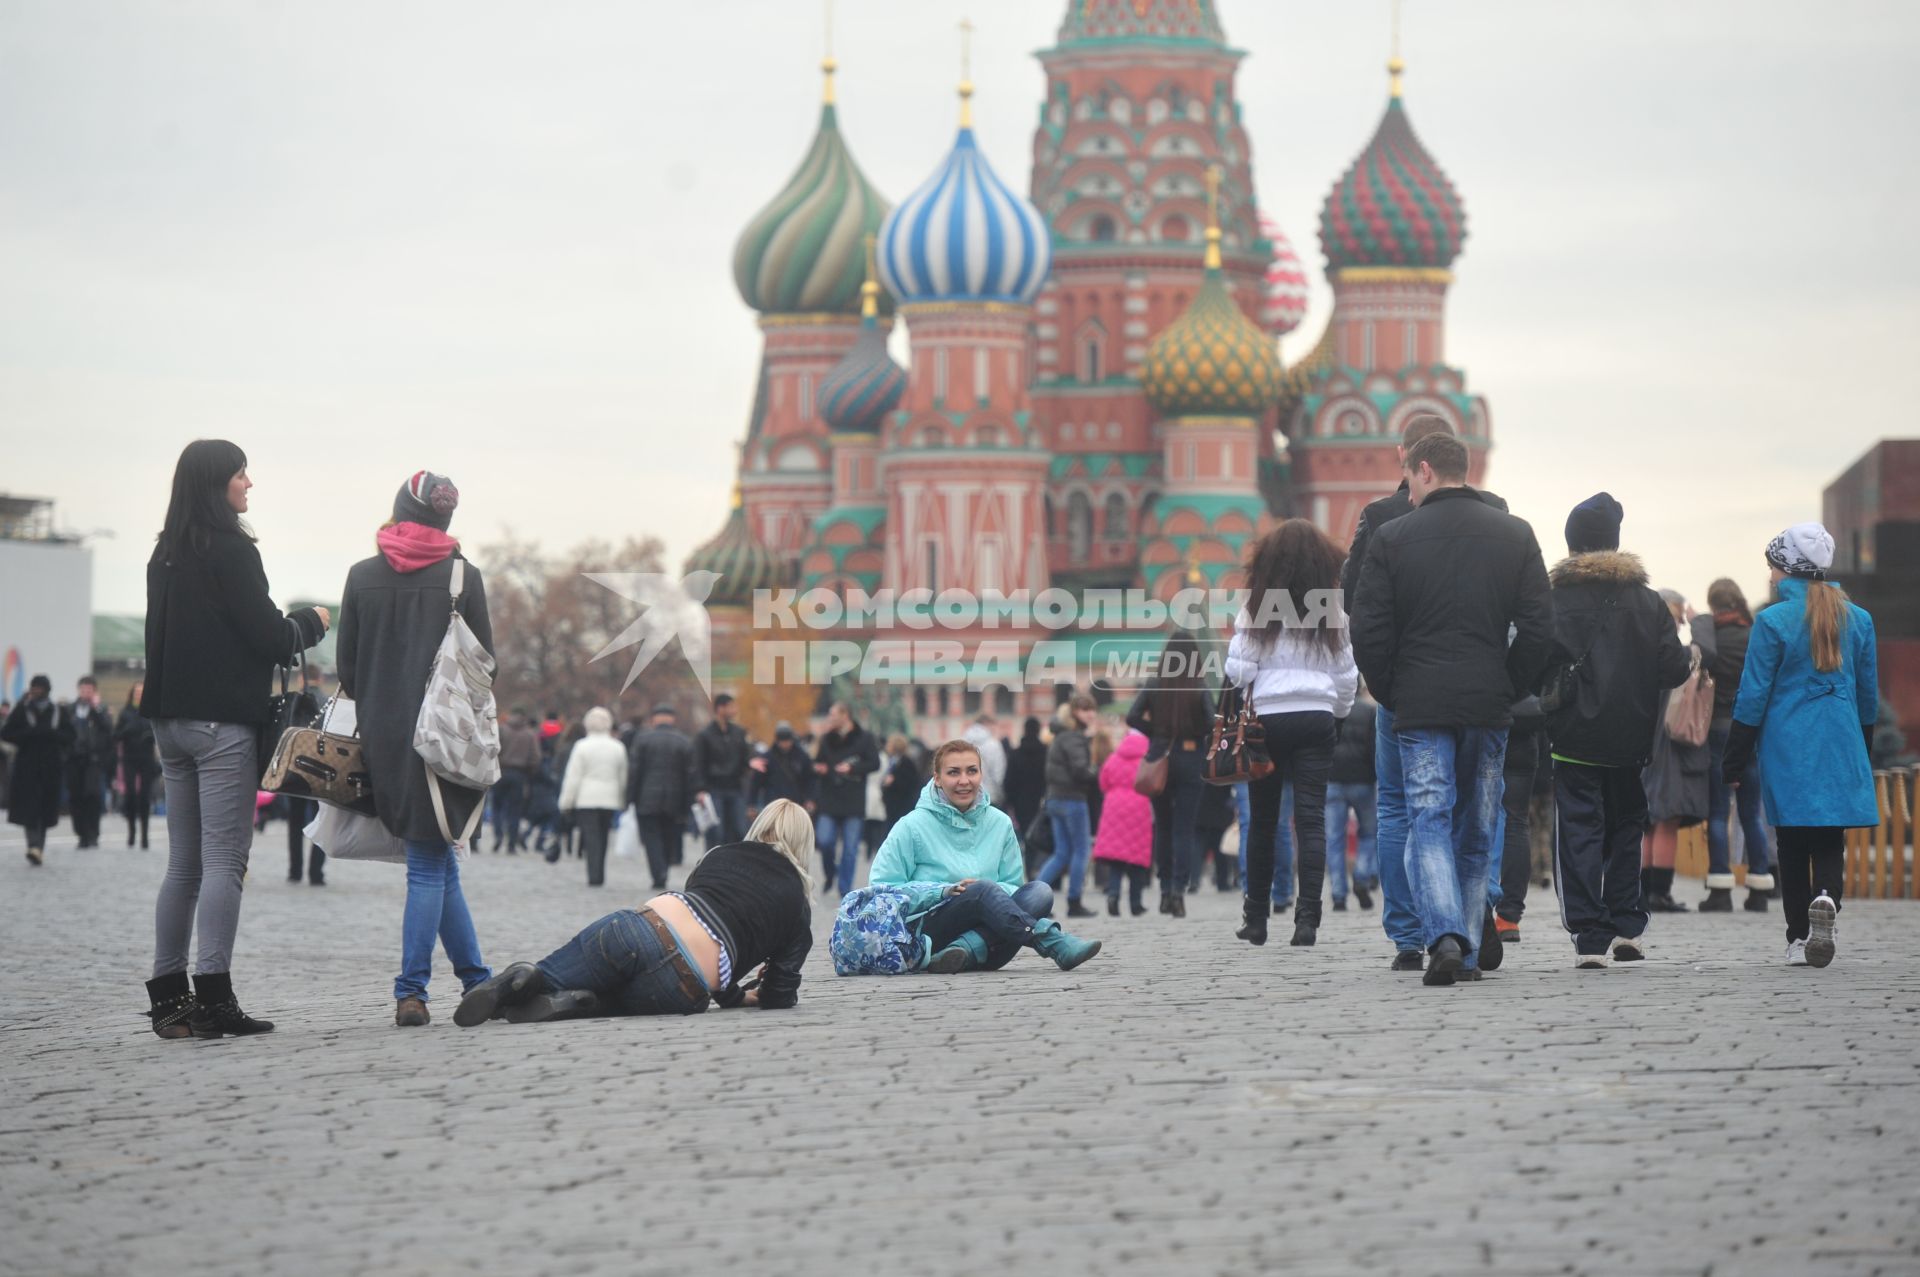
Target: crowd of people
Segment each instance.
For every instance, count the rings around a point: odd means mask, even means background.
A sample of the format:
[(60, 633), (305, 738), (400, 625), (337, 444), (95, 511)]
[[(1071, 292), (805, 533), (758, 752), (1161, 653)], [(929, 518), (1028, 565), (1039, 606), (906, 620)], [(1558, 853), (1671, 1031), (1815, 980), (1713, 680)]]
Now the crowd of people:
[[(1065, 688), (1050, 724), (1030, 717), (1012, 741), (989, 714), (937, 748), (873, 733), (837, 702), (817, 732), (779, 723), (769, 741), (754, 741), (725, 693), (691, 736), (668, 703), (623, 726), (602, 706), (569, 722), (513, 710), (499, 722), (499, 781), (489, 789), (448, 784), (422, 761), (417, 725), (449, 616), (489, 655), (493, 644), (483, 580), (448, 531), (460, 494), (446, 477), (421, 470), (402, 483), (370, 555), (348, 571), (335, 650), (340, 693), (354, 703), (374, 817), (407, 866), (394, 1023), (427, 1025), (432, 949), (443, 946), (465, 994), (457, 1024), (794, 1004), (810, 942), (813, 869), (844, 911), (890, 892), (921, 971), (996, 970), (1026, 946), (1069, 970), (1100, 952), (1052, 920), (1057, 891), (1068, 919), (1094, 916), (1086, 893), (1104, 887), (1108, 915), (1142, 915), (1155, 876), (1161, 914), (1179, 920), (1204, 880), (1243, 896), (1238, 939), (1264, 945), (1271, 917), (1292, 913), (1291, 945), (1315, 945), (1329, 893), (1335, 912), (1379, 901), (1393, 966), (1439, 986), (1480, 979), (1519, 938), (1529, 884), (1550, 876), (1578, 969), (1644, 960), (1649, 914), (1685, 910), (1672, 892), (1679, 830), (1705, 823), (1710, 855), (1703, 912), (1733, 910), (1732, 819), (1744, 841), (1748, 912), (1783, 904), (1789, 965), (1823, 967), (1835, 957), (1845, 829), (1878, 823), (1869, 759), (1878, 707), (1872, 619), (1826, 579), (1833, 539), (1816, 523), (1791, 526), (1763, 548), (1776, 600), (1756, 613), (1730, 579), (1710, 586), (1706, 615), (1650, 584), (1643, 564), (1620, 547), (1624, 509), (1605, 492), (1580, 503), (1565, 521), (1566, 556), (1549, 570), (1531, 526), (1467, 481), (1467, 451), (1438, 418), (1416, 418), (1403, 431), (1401, 487), (1369, 505), (1346, 552), (1304, 519), (1285, 520), (1250, 548), (1246, 602), (1225, 640), (1223, 684), (1210, 681), (1203, 649), (1221, 636), (1172, 633), (1156, 676), (1115, 722), (1088, 692)], [(299, 665), (335, 622), (325, 607), (279, 611), (245, 521), (251, 482), (236, 444), (200, 440), (183, 451), (148, 572), (146, 676), (115, 717), (88, 678), (62, 703), (42, 676), (4, 716), (8, 810), (37, 866), (63, 809), (82, 847), (98, 846), (102, 813), (116, 806), (143, 848), (157, 781), (164, 780), (169, 859), (156, 904), (150, 1015), (159, 1037), (245, 1035), (273, 1028), (241, 1010), (229, 968), (259, 801), (274, 668)], [(609, 851), (626, 837), (643, 849), (653, 896), (596, 922), (542, 961), (491, 970), (461, 886), (460, 867), (484, 815), (495, 851), (560, 857), (577, 846), (590, 887), (605, 886)], [(1224, 726), (1255, 724), (1242, 775), (1212, 784)], [(301, 880), (304, 811), (289, 810), (290, 879)], [(706, 850), (670, 891), (691, 828)], [(308, 881), (325, 881), (316, 846)]]

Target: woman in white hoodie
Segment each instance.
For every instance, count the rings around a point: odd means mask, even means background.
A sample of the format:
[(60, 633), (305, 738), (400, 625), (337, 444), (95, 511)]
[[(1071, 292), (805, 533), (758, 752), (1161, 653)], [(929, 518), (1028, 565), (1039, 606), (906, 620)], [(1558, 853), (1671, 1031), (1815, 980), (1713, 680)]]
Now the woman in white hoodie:
[(584, 721), (586, 734), (570, 751), (564, 774), (559, 805), (562, 812), (571, 813), (580, 833), (590, 886), (604, 886), (604, 872), (609, 830), (614, 817), (625, 803), (628, 762), (626, 750), (611, 734), (613, 723), (611, 712), (601, 706), (587, 712)]
[(1237, 618), (1225, 665), (1226, 677), (1245, 692), (1265, 731), (1265, 746), (1276, 769), (1249, 785), (1250, 816), (1243, 904), (1244, 924), (1236, 936), (1257, 945), (1266, 943), (1277, 822), (1285, 783), (1293, 782), (1299, 889), (1292, 945), (1311, 946), (1317, 939), (1326, 856), (1324, 801), (1337, 723), (1348, 717), (1359, 682), (1338, 592), (1341, 553), (1310, 521), (1295, 518), (1284, 523), (1255, 545), (1248, 571), (1249, 603)]

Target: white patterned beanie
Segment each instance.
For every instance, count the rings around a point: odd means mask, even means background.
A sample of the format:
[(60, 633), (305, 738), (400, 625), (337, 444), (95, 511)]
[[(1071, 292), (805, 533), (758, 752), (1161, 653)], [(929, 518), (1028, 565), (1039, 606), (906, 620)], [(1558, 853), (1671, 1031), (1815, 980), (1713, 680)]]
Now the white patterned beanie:
[(1794, 525), (1781, 532), (1768, 544), (1765, 554), (1767, 561), (1789, 576), (1815, 580), (1824, 579), (1827, 570), (1833, 564), (1834, 538), (1820, 523), (1810, 521)]

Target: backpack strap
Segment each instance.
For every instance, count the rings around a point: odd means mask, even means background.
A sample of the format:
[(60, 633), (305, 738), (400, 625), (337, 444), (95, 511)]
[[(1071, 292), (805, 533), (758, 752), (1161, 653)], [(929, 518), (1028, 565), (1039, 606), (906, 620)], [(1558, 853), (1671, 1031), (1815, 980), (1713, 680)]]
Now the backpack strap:
[(456, 553), (453, 557), (449, 587), (452, 609), (457, 611), (464, 584), (464, 559)]

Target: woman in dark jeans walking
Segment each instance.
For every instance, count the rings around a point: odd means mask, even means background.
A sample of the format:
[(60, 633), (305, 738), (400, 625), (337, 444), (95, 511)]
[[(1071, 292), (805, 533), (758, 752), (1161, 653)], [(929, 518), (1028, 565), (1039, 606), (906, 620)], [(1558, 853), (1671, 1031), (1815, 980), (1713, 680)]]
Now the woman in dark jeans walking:
[[(156, 958), (148, 988), (154, 1032), (164, 1038), (258, 1034), (274, 1026), (243, 1013), (232, 988), (230, 967), (261, 767), (259, 732), (267, 722), (273, 669), (320, 641), (331, 618), (323, 607), (282, 614), (272, 600), (260, 554), (241, 516), (249, 509), (247, 459), (239, 447), (221, 439), (189, 443), (178, 460), (165, 524), (147, 568), (146, 671), (141, 707), (153, 730), (166, 787), (169, 859), (156, 907)], [(187, 947), (196, 926), (199, 938), (193, 989), (188, 990)]]
[(144, 684), (134, 683), (114, 728), (114, 737), (119, 750), (124, 812), (128, 824), (127, 847), (132, 848), (137, 840), (141, 850), (148, 850), (153, 781), (158, 778), (160, 771), (153, 728), (141, 712)]
[(1159, 912), (1184, 918), (1186, 886), (1199, 875), (1199, 809), (1205, 787), (1203, 763), (1213, 715), (1213, 702), (1202, 670), (1203, 652), (1193, 633), (1176, 629), (1163, 648), (1157, 675), (1136, 698), (1127, 716), (1127, 725), (1150, 738), (1146, 762), (1169, 756), (1166, 786), (1153, 800), (1153, 858), (1161, 880)]
[(1747, 869), (1745, 911), (1766, 912), (1775, 887), (1769, 830), (1763, 818), (1759, 767), (1750, 761), (1738, 785), (1731, 786), (1721, 777), (1736, 697), (1739, 690), (1754, 619), (1743, 592), (1733, 580), (1722, 578), (1710, 584), (1707, 596), (1712, 618), (1714, 645), (1707, 667), (1714, 682), (1714, 708), (1709, 733), (1707, 899), (1697, 907), (1703, 912), (1732, 912), (1732, 889), (1736, 885), (1731, 859), (1729, 816), (1736, 808), (1743, 833)]
[(1266, 941), (1276, 833), (1284, 782), (1293, 781), (1299, 889), (1292, 946), (1311, 946), (1316, 942), (1325, 869), (1325, 794), (1335, 737), (1335, 720), (1348, 716), (1357, 690), (1358, 675), (1337, 593), (1341, 554), (1309, 521), (1295, 518), (1284, 523), (1255, 545), (1248, 574), (1249, 602), (1237, 618), (1226, 661), (1226, 677), (1247, 695), (1265, 730), (1267, 751), (1275, 770), (1249, 785), (1250, 814), (1243, 926), (1236, 935), (1258, 946)]

